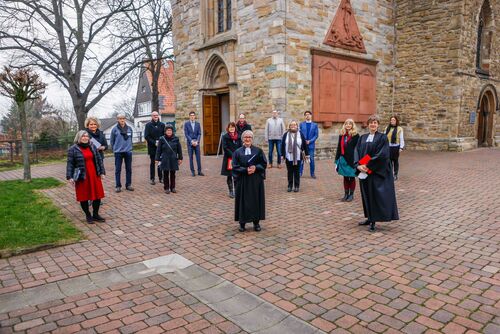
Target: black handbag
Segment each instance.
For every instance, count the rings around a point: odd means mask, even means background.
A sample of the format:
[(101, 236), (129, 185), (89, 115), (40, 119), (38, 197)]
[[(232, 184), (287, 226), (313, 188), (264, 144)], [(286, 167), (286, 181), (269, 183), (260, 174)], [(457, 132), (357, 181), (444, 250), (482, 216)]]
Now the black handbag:
[(72, 179), (75, 181), (80, 181), (84, 179), (83, 177), (83, 173), (81, 168), (75, 168)]

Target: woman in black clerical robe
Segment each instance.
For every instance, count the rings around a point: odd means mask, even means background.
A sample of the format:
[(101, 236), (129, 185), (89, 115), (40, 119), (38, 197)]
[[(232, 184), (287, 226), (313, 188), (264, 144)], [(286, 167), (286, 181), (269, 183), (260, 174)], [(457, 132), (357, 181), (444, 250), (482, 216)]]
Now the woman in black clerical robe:
[(367, 220), (358, 224), (361, 225), (370, 225), (370, 231), (375, 231), (375, 222), (398, 220), (399, 218), (396, 200), (394, 181), (390, 160), (389, 145), (387, 136), (377, 131), (379, 126), (379, 118), (373, 114), (368, 120), (369, 133), (361, 136), (355, 149), (354, 162), (360, 182), (360, 187), (361, 191), (364, 214)]
[(235, 221), (238, 221), (240, 225), (239, 229), (240, 233), (245, 231), (245, 224), (248, 222), (253, 222), (255, 231), (261, 231), (260, 220), (265, 220), (265, 197), (264, 182), (267, 163), (264, 152), (259, 148), (252, 145), (253, 141), (253, 132), (249, 130), (242, 132), (241, 137), (244, 145), (234, 152), (232, 161), (233, 169), (232, 171), (235, 182)]

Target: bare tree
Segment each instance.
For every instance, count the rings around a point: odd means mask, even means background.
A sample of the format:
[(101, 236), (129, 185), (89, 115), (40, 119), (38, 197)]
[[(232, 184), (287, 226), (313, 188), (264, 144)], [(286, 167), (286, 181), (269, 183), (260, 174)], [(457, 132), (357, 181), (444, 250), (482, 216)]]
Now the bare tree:
[(30, 68), (25, 68), (14, 71), (10, 67), (5, 67), (3, 72), (0, 75), (0, 94), (8, 97), (14, 100), (18, 108), (20, 119), (20, 124), (22, 140), (22, 150), (24, 171), (23, 175), (24, 181), (31, 181), (28, 141), (27, 120), (25, 107), (27, 101), (39, 99), (45, 90), (46, 86), (40, 79), (38, 74), (34, 73)]
[(108, 93), (143, 62), (138, 56), (139, 51), (143, 49), (143, 40), (156, 34), (150, 30), (142, 30), (143, 34), (131, 33), (125, 36), (117, 33), (117, 27), (123, 26), (135, 12), (141, 9), (136, 0), (0, 0), (0, 51), (10, 51), (14, 64), (20, 67), (28, 65), (37, 66), (54, 77), (69, 93), (79, 126), (82, 130), (88, 112)]
[(134, 116), (135, 98), (128, 98), (117, 104), (113, 107), (114, 110), (110, 116), (111, 118), (115, 118), (120, 114), (126, 115), (126, 119), (127, 119), (133, 122), (134, 120)]
[(161, 0), (136, 0), (134, 3), (136, 10), (126, 12), (130, 22), (125, 28), (125, 32), (130, 31), (133, 35), (144, 36), (141, 40), (142, 47), (142, 58), (144, 62), (143, 71), (148, 71), (152, 79), (151, 85), (152, 97), (152, 110), (159, 111), (159, 81), (162, 70), (162, 66), (165, 60), (173, 58), (172, 29), (172, 15), (169, 1)]

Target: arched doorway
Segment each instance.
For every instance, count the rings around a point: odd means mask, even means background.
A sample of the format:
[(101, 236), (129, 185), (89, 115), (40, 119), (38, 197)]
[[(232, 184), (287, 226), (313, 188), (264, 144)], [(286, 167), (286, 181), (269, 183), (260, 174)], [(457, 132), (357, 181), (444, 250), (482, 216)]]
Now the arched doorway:
[(221, 134), (223, 130), (223, 126), (229, 122), (230, 116), (229, 74), (228, 69), (221, 57), (217, 55), (213, 55), (206, 64), (204, 73), (203, 106), (203, 150), (205, 155), (212, 155), (217, 154)]
[(478, 106), (478, 124), (477, 131), (478, 147), (493, 146), (493, 120), (497, 102), (496, 99), (496, 95), (493, 87), (486, 87), (480, 95)]

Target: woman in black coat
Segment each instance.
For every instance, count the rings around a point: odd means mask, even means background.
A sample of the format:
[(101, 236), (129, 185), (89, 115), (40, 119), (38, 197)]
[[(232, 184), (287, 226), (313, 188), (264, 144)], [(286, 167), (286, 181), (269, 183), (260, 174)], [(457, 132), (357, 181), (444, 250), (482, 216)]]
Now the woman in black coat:
[(235, 198), (235, 220), (239, 222), (240, 226), (239, 231), (244, 232), (246, 223), (251, 221), (254, 225), (254, 231), (261, 231), (260, 221), (265, 219), (265, 195), (264, 182), (266, 173), (267, 163), (264, 152), (259, 148), (252, 145), (253, 141), (253, 132), (248, 130), (242, 133), (243, 146), (236, 150), (233, 155), (233, 173), (236, 191)]
[(351, 119), (347, 119), (344, 123), (340, 133), (335, 159), (336, 170), (338, 174), (343, 176), (344, 180), (344, 186), (345, 194), (341, 201), (345, 201), (349, 202), (352, 201), (356, 185), (355, 177), (356, 175), (356, 169), (354, 165), (354, 151), (359, 139), (355, 122)]
[(222, 145), (224, 153), (221, 171), (221, 175), (227, 176), (227, 183), (229, 191), (229, 197), (234, 199), (234, 182), (232, 174), (232, 158), (233, 154), (238, 148), (242, 146), (241, 138), (240, 139), (236, 130), (236, 125), (234, 122), (230, 122), (227, 127), (224, 135), (222, 139)]
[(175, 188), (176, 176), (176, 172), (181, 164), (183, 159), (181, 145), (178, 138), (173, 133), (173, 129), (172, 125), (168, 124), (165, 127), (165, 135), (160, 138), (158, 143), (155, 160), (159, 163), (159, 167), (163, 173), (164, 192), (167, 194), (177, 192)]
[(297, 121), (293, 120), (289, 124), (287, 132), (283, 135), (281, 142), (281, 153), (286, 164), (288, 179), (288, 186), (287, 191), (291, 192), (293, 187), (293, 192), (298, 192), (300, 185), (300, 165), (304, 155), (307, 161), (309, 157), (309, 149), (304, 136), (302, 132), (299, 131)]
[(99, 129), (100, 123), (98, 119), (94, 117), (87, 117), (84, 124), (89, 135), (91, 139), (91, 143), (95, 146), (100, 155), (103, 160), (104, 158), (104, 152), (108, 147), (107, 139), (104, 133)]
[(394, 181), (390, 160), (389, 147), (388, 139), (386, 135), (378, 132), (379, 120), (377, 116), (373, 115), (368, 120), (369, 133), (361, 136), (356, 147), (354, 161), (360, 181), (360, 185), (363, 205), (364, 214), (367, 219), (366, 221), (359, 223), (359, 225), (370, 225), (370, 231), (374, 231), (376, 221), (385, 221), (398, 220), (399, 218), (395, 192)]

